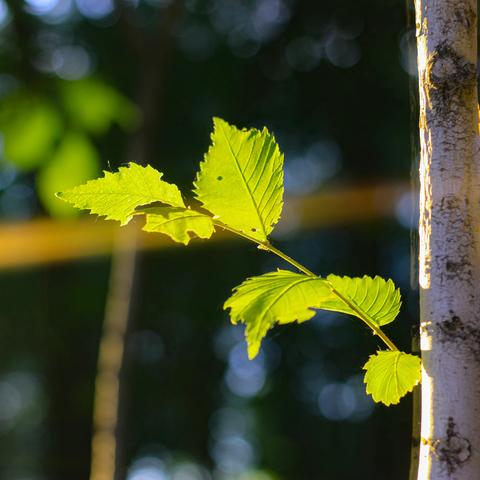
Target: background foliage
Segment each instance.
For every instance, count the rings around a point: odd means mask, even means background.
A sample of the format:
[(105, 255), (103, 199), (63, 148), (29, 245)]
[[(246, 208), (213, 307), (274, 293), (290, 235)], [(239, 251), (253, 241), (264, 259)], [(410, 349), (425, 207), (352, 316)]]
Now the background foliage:
[[(172, 3), (162, 0), (132, 0), (120, 8), (111, 0), (0, 0), (0, 130), (2, 137), (0, 172), (0, 211), (4, 222), (26, 220), (49, 214), (61, 219), (75, 214), (51, 195), (142, 156), (186, 189), (208, 143), (213, 115), (242, 126), (269, 127), (285, 152), (287, 195), (300, 196), (350, 184), (408, 180), (410, 166), (408, 70), (405, 3), (395, 0), (301, 2), (290, 0), (194, 0)], [(223, 242), (142, 254), (134, 305), (134, 320), (127, 344), (128, 373), (124, 432), (129, 480), (174, 478), (179, 479), (310, 479), (405, 478), (408, 467), (410, 398), (397, 407), (374, 406), (364, 393), (360, 367), (378, 342), (357, 322), (332, 314), (302, 326), (286, 327), (270, 336), (263, 353), (249, 363), (241, 330), (229, 325), (221, 303), (245, 277), (260, 274), (284, 265), (243, 242)], [(1, 272), (0, 403), (0, 479), (84, 479), (88, 476), (95, 367), (110, 266), (108, 258), (94, 258), (80, 262)], [(411, 327), (416, 317), (416, 296), (409, 288), (409, 198), (402, 198), (392, 220), (305, 230), (293, 216), (273, 240), (284, 250), (319, 274), (380, 275), (393, 278), (402, 291), (405, 306), (391, 332), (408, 351)]]

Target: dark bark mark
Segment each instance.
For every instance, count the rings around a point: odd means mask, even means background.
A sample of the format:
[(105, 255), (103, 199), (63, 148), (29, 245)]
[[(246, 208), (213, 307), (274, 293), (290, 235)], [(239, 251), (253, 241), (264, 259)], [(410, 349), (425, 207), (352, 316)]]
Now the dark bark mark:
[(428, 82), (433, 89), (453, 92), (462, 88), (471, 87), (476, 84), (476, 70), (475, 65), (461, 56), (450, 46), (443, 42), (432, 52), (428, 61), (427, 68)]
[(473, 355), (476, 361), (480, 363), (480, 329), (464, 323), (459, 316), (455, 314), (451, 309), (450, 312), (451, 318), (438, 324), (441, 335), (441, 341), (444, 343), (451, 342), (464, 345)]
[(467, 255), (460, 255), (459, 257), (454, 259), (449, 257), (440, 257), (445, 268), (444, 272), (442, 272), (442, 277), (445, 277), (446, 281), (458, 278), (470, 284), (473, 273), (472, 271), (471, 258)]
[(465, 2), (465, 3), (460, 5), (456, 8), (454, 12), (454, 16), (457, 22), (458, 23), (464, 26), (464, 28), (468, 31), (475, 25), (476, 15), (475, 11), (474, 11), (469, 3)]
[(471, 229), (471, 222), (469, 218), (466, 218), (465, 212), (468, 212), (468, 202), (467, 200), (454, 195), (441, 197), (438, 207), (439, 216), (438, 220), (444, 222), (443, 218), (447, 217), (446, 221), (451, 230), (451, 231), (463, 236), (465, 232), (469, 232)]
[(445, 437), (436, 443), (434, 449), (437, 457), (445, 466), (449, 475), (455, 472), (459, 466), (470, 458), (471, 454), (471, 444), (467, 439), (459, 435), (453, 417), (449, 417)]
[(444, 41), (434, 49), (427, 62), (426, 77), (425, 82), (428, 87), (428, 95), (431, 108), (436, 111), (441, 116), (445, 116), (449, 113), (456, 113), (452, 110), (452, 106), (461, 101), (468, 101), (469, 95), (464, 96), (476, 87), (477, 74), (475, 65), (459, 54), (449, 45)]
[(447, 238), (445, 239), (450, 245), (455, 246), (448, 254), (435, 255), (433, 259), (437, 271), (442, 285), (456, 279), (469, 286), (472, 285), (473, 277), (473, 273), (470, 253), (474, 242), (469, 212), (469, 207), (466, 201), (460, 199), (456, 196), (445, 196), (438, 201), (438, 205), (434, 210), (432, 217), (436, 226), (442, 229), (443, 233)]
[(464, 269), (464, 268), (469, 262), (465, 259), (463, 259), (457, 262), (448, 260), (447, 259), (446, 266), (446, 271), (451, 272), (455, 273)]

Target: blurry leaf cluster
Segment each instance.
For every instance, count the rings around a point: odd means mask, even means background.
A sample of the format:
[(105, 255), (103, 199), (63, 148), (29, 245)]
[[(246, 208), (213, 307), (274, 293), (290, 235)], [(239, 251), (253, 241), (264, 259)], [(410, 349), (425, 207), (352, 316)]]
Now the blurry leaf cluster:
[(83, 78), (75, 81), (58, 80), (57, 96), (53, 98), (24, 89), (12, 92), (0, 105), (0, 132), (3, 138), (3, 161), (7, 162), (23, 173), (35, 173), (37, 192), (43, 206), (52, 216), (66, 217), (76, 215), (76, 211), (68, 205), (54, 197), (55, 192), (72, 187), (98, 175), (100, 168), (99, 154), (95, 142), (95, 137), (104, 134), (114, 124), (125, 130), (132, 130), (139, 123), (139, 114), (134, 104), (112, 87), (98, 78)]

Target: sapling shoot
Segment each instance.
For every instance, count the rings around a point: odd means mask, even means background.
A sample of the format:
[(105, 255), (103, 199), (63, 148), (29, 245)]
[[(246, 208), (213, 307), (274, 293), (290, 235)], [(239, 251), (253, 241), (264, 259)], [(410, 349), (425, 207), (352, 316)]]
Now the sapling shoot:
[(359, 318), (387, 347), (371, 355), (364, 366), (366, 390), (375, 401), (388, 405), (395, 404), (421, 381), (421, 361), (419, 357), (399, 350), (382, 328), (395, 320), (401, 308), (401, 295), (392, 280), (366, 276), (360, 278), (332, 275), (320, 277), (270, 243), (269, 236), (280, 217), (283, 205), (283, 157), (273, 135), (265, 128), (261, 131), (255, 129), (241, 130), (215, 117), (211, 144), (194, 182), (193, 192), (197, 207), (186, 201), (177, 186), (163, 180), (163, 174), (151, 167), (131, 163), (120, 168), (116, 173), (104, 172), (104, 176), (58, 194), (60, 198), (76, 207), (125, 225), (135, 216), (143, 216), (145, 220), (143, 231), (166, 234), (174, 241), (188, 245), (193, 238), (209, 239), (217, 230), (227, 230), (256, 244), (261, 249), (276, 255), (292, 266), (296, 271), (282, 269), (246, 279), (242, 284), (236, 287), (224, 306), (229, 312), (232, 323), (244, 323), (249, 358), (253, 359), (258, 353), (263, 339), (274, 324), (301, 323), (314, 317), (318, 309), (344, 313)]

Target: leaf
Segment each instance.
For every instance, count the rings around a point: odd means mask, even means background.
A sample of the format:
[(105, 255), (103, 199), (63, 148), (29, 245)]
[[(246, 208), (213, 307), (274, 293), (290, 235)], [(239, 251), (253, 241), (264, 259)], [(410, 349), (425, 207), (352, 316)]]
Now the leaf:
[(0, 113), (0, 127), (4, 141), (4, 155), (6, 159), (18, 168), (25, 171), (29, 171), (38, 167), (48, 158), (61, 131), (61, 121), (56, 109), (49, 103), (38, 98), (33, 98), (26, 95), (14, 95), (3, 102)]
[[(401, 305), (401, 298), (399, 289), (396, 289), (392, 280), (387, 281), (382, 278), (377, 276), (373, 278), (366, 276), (359, 278), (342, 277), (334, 275), (328, 275), (327, 280), (338, 292), (344, 296), (356, 307), (369, 317), (373, 322), (379, 326), (387, 324), (393, 321), (399, 313)], [(330, 300), (326, 302), (322, 305), (322, 309), (340, 312), (356, 316), (360, 318), (358, 313), (336, 296), (332, 296)]]
[(388, 406), (392, 404), (397, 404), (404, 395), (412, 390), (421, 381), (421, 361), (419, 357), (399, 351), (378, 351), (376, 355), (371, 355), (363, 368), (366, 372), (364, 381), (366, 384), (366, 392), (371, 395), (376, 402), (381, 402)]
[(83, 79), (72, 81), (64, 81), (60, 83), (60, 90), (65, 108), (75, 122), (76, 122), (83, 128), (95, 134), (104, 134), (114, 121), (126, 130), (130, 130), (138, 124), (140, 115), (136, 106), (130, 101), (111, 86), (95, 78), (81, 78)]
[(310, 319), (316, 314), (314, 308), (320, 308), (323, 301), (330, 296), (330, 288), (323, 278), (313, 277), (284, 270), (280, 270), (263, 275), (250, 278), (234, 289), (234, 293), (224, 304), (225, 309), (230, 309), (230, 316), (233, 324), (240, 322), (247, 324), (245, 333), (248, 346), (248, 355), (251, 360), (258, 354), (261, 342), (267, 332), (275, 323), (284, 324), (294, 322), (302, 322)]
[(211, 237), (215, 230), (213, 225), (212, 218), (199, 212), (184, 208), (164, 207), (154, 207), (146, 209), (140, 212), (146, 214), (146, 223), (142, 230), (149, 232), (156, 232), (163, 233), (171, 237), (175, 241), (187, 245), (192, 238), (190, 234), (194, 234), (198, 237), (206, 239)]
[[(231, 323), (246, 323), (246, 336), (250, 359), (257, 355), (262, 340), (268, 331), (276, 323), (282, 324), (296, 321), (300, 322), (312, 318), (315, 314), (314, 309), (318, 309), (341, 312), (359, 317), (359, 311), (380, 326), (393, 321), (400, 309), (400, 294), (391, 280), (387, 281), (379, 277), (348, 278), (331, 275), (324, 279), (282, 270), (250, 278), (234, 289), (234, 294), (225, 302), (224, 309), (230, 308)], [(345, 297), (349, 304), (345, 303), (333, 292), (332, 287)], [(353, 305), (357, 311), (348, 305)]]
[(57, 150), (48, 164), (39, 172), (36, 180), (39, 197), (45, 207), (51, 215), (66, 217), (76, 215), (77, 212), (70, 206), (55, 197), (55, 193), (62, 189), (67, 189), (86, 181), (98, 175), (100, 163), (97, 152), (94, 147), (85, 135), (79, 132), (70, 132), (66, 134)]
[(222, 222), (231, 227), (246, 233), (260, 241), (265, 241), (279, 219), (283, 203), (283, 157), (273, 136), (265, 128), (261, 132), (255, 129), (240, 130), (221, 119), (215, 118), (211, 146), (202, 163), (194, 185), (194, 193), (199, 201)]
[(131, 162), (127, 167), (121, 167), (117, 173), (104, 172), (104, 177), (90, 181), (85, 184), (57, 194), (62, 199), (72, 204), (78, 208), (90, 210), (94, 214), (104, 216), (108, 219), (120, 221), (123, 226), (130, 221), (137, 207), (155, 202), (161, 202), (171, 206), (186, 208), (177, 186), (161, 180), (162, 174), (150, 166), (144, 167)]

